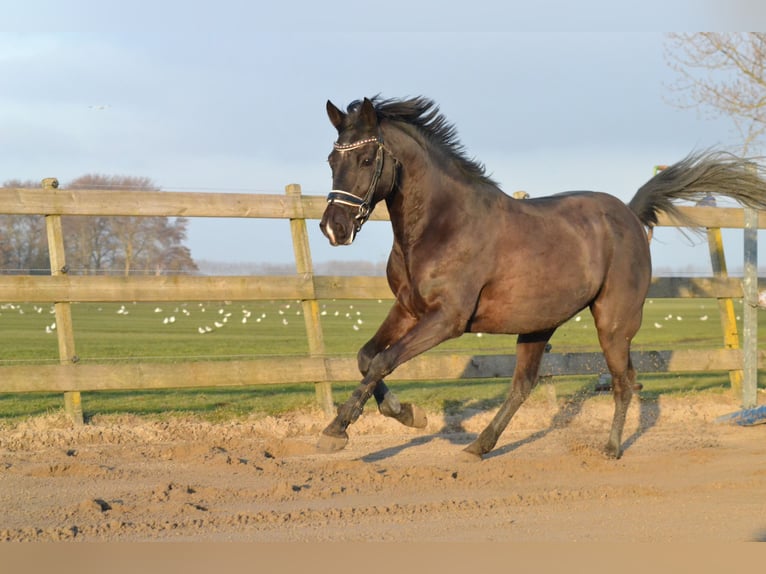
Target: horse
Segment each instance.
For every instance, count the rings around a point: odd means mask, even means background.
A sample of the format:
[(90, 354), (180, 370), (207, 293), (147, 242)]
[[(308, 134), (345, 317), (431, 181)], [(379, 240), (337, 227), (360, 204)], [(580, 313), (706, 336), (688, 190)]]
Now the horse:
[(350, 245), (379, 202), (386, 202), (393, 232), (393, 244), (387, 264), (387, 280), (396, 300), (373, 337), (360, 348), (357, 359), (362, 382), (337, 410), (337, 415), (321, 434), (316, 448), (323, 453), (343, 449), (349, 440), (347, 429), (362, 413), (365, 403), (374, 395), (380, 412), (410, 427), (425, 428), (426, 416), (418, 406), (400, 402), (383, 380), (399, 365), (451, 338), (467, 333), (517, 334), (515, 367), (509, 392), (492, 421), (465, 449), (469, 459), (480, 459), (494, 448), (503, 430), (536, 385), (543, 352), (557, 328), (584, 309), (589, 307), (612, 381), (615, 408), (605, 453), (614, 459), (622, 456), (622, 434), (633, 391), (641, 389), (630, 355), (631, 342), (641, 326), (643, 306), (651, 280), (650, 235), (661, 211), (685, 221), (674, 202), (699, 200), (712, 194), (727, 196), (758, 209), (766, 208), (766, 183), (745, 159), (719, 151), (695, 152), (651, 177), (627, 204), (606, 192), (577, 191), (530, 199), (517, 199), (504, 193), (479, 162), (467, 156), (454, 127), (429, 98), (383, 99), (378, 96), (352, 102), (344, 112), (328, 100), (326, 112), (338, 135), (328, 159), (333, 183), (319, 227), (332, 246)]

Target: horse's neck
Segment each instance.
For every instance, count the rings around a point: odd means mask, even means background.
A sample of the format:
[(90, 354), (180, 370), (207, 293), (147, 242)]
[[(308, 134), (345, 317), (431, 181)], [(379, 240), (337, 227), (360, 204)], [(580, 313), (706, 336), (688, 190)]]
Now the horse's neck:
[(430, 143), (424, 139), (422, 135), (406, 126), (402, 129), (384, 133), (384, 137), (395, 147), (394, 153), (402, 164), (398, 189), (386, 199), (395, 238), (403, 247), (417, 243), (423, 235), (428, 232), (436, 220), (444, 220), (445, 210), (454, 210), (457, 214), (470, 208), (480, 213), (481, 209), (477, 204), (487, 203), (479, 199), (501, 191), (488, 189), (479, 182), (473, 182), (462, 173), (458, 166), (451, 166), (449, 162), (438, 157), (439, 151), (433, 150)]
[(427, 166), (423, 169), (419, 166), (405, 166), (402, 175), (398, 189), (386, 200), (395, 239), (403, 249), (418, 244), (425, 235), (434, 231), (435, 227), (443, 225), (448, 212), (453, 210), (457, 213), (466, 211), (478, 191), (459, 179), (437, 171), (433, 165)]

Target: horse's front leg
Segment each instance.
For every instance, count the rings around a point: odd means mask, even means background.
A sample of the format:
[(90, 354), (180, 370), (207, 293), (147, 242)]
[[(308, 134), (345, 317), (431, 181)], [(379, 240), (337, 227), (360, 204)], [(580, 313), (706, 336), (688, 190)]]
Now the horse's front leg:
[[(397, 300), (391, 308), (383, 322), (379, 327), (374, 335), (366, 344), (362, 346), (357, 355), (358, 368), (362, 376), (366, 376), (372, 361), (377, 354), (399, 339), (416, 324), (417, 319), (410, 313)], [(401, 411), (401, 406), (393, 393), (389, 390), (384, 381), (380, 380), (374, 386), (373, 393), (381, 413), (387, 416), (394, 416)]]
[(375, 379), (374, 375), (368, 376), (373, 359), (382, 351), (401, 338), (417, 323), (417, 319), (396, 301), (373, 337), (359, 350), (357, 357), (359, 371), (364, 377), (362, 382), (343, 405), (339, 406), (337, 415), (320, 437), (319, 450), (326, 452), (336, 451), (344, 448), (348, 440), (347, 427), (357, 420), (370, 396), (374, 396), (382, 414), (396, 418), (408, 416), (407, 409), (403, 407), (381, 378)]
[[(361, 348), (357, 356), (358, 366), (360, 372), (363, 376), (367, 374), (371, 362), (376, 355), (404, 335), (416, 323), (416, 319), (398, 303), (393, 306), (388, 315), (373, 337)], [(396, 396), (388, 387), (383, 380), (378, 380), (374, 387), (373, 394), (380, 413), (385, 416), (393, 418), (406, 426), (417, 428), (424, 428), (427, 424), (427, 418), (424, 412), (415, 405), (408, 403), (401, 403)]]
[[(434, 313), (418, 321), (407, 333), (394, 343), (387, 346), (370, 359), (363, 380), (347, 401), (338, 408), (338, 414), (323, 432), (318, 447), (320, 451), (331, 452), (344, 448), (348, 440), (347, 428), (361, 415), (365, 404), (378, 388), (385, 389), (382, 379), (402, 363), (448, 339), (462, 334), (458, 321), (446, 319), (439, 313)], [(387, 393), (381, 393), (381, 400), (385, 402)]]

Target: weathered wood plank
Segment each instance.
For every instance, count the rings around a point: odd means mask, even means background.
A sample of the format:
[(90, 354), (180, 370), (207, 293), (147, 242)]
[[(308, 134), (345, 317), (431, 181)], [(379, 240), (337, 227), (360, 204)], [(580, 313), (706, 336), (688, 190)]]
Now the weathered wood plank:
[(323, 360), (306, 357), (292, 357), (274, 358), (266, 357), (250, 361), (218, 361), (173, 363), (101, 364), (79, 364), (72, 366), (50, 365), (17, 366), (0, 368), (0, 392), (31, 392), (40, 391), (53, 392), (132, 389), (155, 389), (240, 386), (299, 383), (326, 380)]
[[(389, 379), (420, 380), (488, 378), (498, 377), (511, 379), (515, 366), (515, 355), (442, 355), (430, 356), (426, 355), (401, 366)], [(711, 350), (647, 351), (636, 351), (631, 353), (636, 369), (640, 372), (692, 372), (729, 370), (741, 367), (742, 355), (740, 350), (715, 349)], [(587, 374), (598, 374), (608, 372), (602, 353), (570, 353), (560, 354), (552, 353), (544, 356), (540, 372), (541, 376), (553, 376)], [(758, 359), (766, 365), (766, 353), (762, 353)]]
[[(272, 276), (118, 276), (0, 276), (0, 301), (39, 302), (65, 301), (80, 302), (235, 300), (310, 299), (315, 296), (319, 299), (389, 299), (393, 297), (385, 277), (345, 276), (312, 276), (308, 273), (300, 275)], [(659, 298), (692, 297), (742, 297), (742, 281), (736, 278), (695, 278), (661, 277), (652, 279), (649, 296)]]
[(743, 368), (742, 403), (743, 408), (754, 408), (757, 403), (757, 383), (758, 323), (758, 280), (757, 271), (758, 263), (757, 250), (758, 228), (758, 211), (748, 207), (745, 212), (744, 249), (744, 271), (745, 275), (743, 281), (744, 306), (743, 317)]
[[(678, 209), (683, 215), (690, 218), (701, 227), (716, 228), (737, 228), (742, 229), (745, 225), (744, 209), (737, 207), (705, 207), (679, 206)], [(658, 219), (658, 226), (666, 226), (679, 227), (681, 222), (670, 216), (664, 213), (660, 213)], [(758, 221), (758, 227), (766, 227), (766, 212), (759, 212)]]
[(381, 276), (315, 276), (314, 280), (318, 299), (331, 299), (335, 298), (346, 299), (392, 299), (393, 295), (391, 291), (386, 278)]
[[(71, 309), (71, 304), (67, 302), (56, 302), (54, 307), (56, 320), (60, 364), (64, 366), (71, 366), (76, 362), (75, 343)], [(60, 215), (45, 215), (45, 222), (51, 272), (52, 276), (61, 276), (66, 274), (67, 270), (62, 222)], [(73, 422), (78, 425), (84, 424), (84, 417), (80, 392), (65, 392), (64, 397), (65, 411)], [(43, 179), (43, 190), (55, 190), (58, 186), (58, 182), (53, 178)]]
[[(0, 213), (16, 214), (83, 215), (118, 216), (122, 215), (155, 216), (276, 218), (305, 217), (309, 219), (320, 219), (326, 205), (326, 196), (303, 196), (298, 199), (279, 194), (164, 191), (138, 191), (131, 193), (119, 193), (112, 190), (61, 190), (2, 188), (0, 192)], [(703, 227), (744, 228), (744, 209), (734, 207), (701, 207), (679, 206), (680, 211)], [(385, 204), (380, 203), (372, 214), (371, 219), (380, 221), (389, 219)], [(678, 226), (678, 221), (665, 214), (660, 214), (658, 226)], [(759, 212), (759, 227), (766, 227), (766, 212)]]
[[(59, 392), (127, 389), (151, 389), (248, 386), (276, 384), (353, 381), (360, 379), (354, 357), (299, 357), (266, 357), (245, 361), (217, 361), (172, 363), (33, 365), (0, 367), (0, 393), (15, 392)], [(402, 365), (387, 380), (449, 380), (495, 378), (511, 378), (515, 364), (515, 355), (426, 354)], [(724, 371), (741, 368), (743, 353), (739, 350), (716, 349), (709, 350), (653, 351), (631, 353), (638, 373)], [(602, 373), (606, 370), (601, 353), (552, 354), (545, 355), (540, 374), (558, 376)], [(758, 351), (758, 368), (766, 368), (766, 351)]]
[(113, 190), (58, 190), (54, 193), (48, 190), (1, 188), (0, 193), (0, 213), (22, 214), (115, 216), (131, 215), (136, 216), (232, 217), (243, 218), (279, 218), (302, 217), (303, 210), (299, 199), (276, 194), (212, 193), (149, 191), (137, 191), (130, 193), (120, 193)]
[(284, 276), (217, 276), (213, 277), (195, 276), (112, 277), (74, 276), (0, 276), (0, 301), (47, 302), (63, 301), (80, 302), (170, 301), (245, 300), (310, 299), (313, 292), (310, 274)]
[[(325, 349), (322, 325), (321, 325), (319, 305), (316, 294), (312, 292), (310, 298), (303, 298), (301, 302), (308, 343), (309, 353), (312, 357), (324, 355)], [(313, 276), (313, 266), (310, 249), (307, 227), (305, 217), (290, 219), (290, 224), (296, 270), (300, 274)], [(322, 380), (315, 383), (315, 393), (317, 402), (326, 415), (331, 416), (334, 412), (331, 383)], [(301, 188), (296, 184), (286, 186), (286, 194), (294, 198), (301, 198)]]
[[(733, 349), (739, 348), (739, 338), (733, 298), (729, 297), (718, 297), (717, 302), (723, 336), (724, 348)], [(728, 271), (724, 252), (722, 232), (720, 228), (707, 228), (708, 245), (712, 269), (716, 277), (728, 277)], [(729, 372), (729, 378), (732, 391), (736, 394), (741, 394), (744, 370), (737, 369)], [(742, 296), (744, 296), (744, 281), (742, 287)]]

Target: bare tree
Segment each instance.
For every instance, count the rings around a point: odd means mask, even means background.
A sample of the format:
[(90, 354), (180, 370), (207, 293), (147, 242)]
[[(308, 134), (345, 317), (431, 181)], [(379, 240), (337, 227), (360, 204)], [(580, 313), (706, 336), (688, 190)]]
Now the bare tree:
[[(83, 272), (102, 273), (109, 269), (121, 269), (123, 274), (147, 273), (158, 274), (169, 271), (196, 271), (197, 267), (188, 249), (181, 244), (186, 240), (186, 228), (188, 221), (184, 218), (121, 216), (117, 217), (69, 217), (64, 220), (66, 237), (77, 263), (70, 266)], [(110, 176), (89, 174), (70, 182), (67, 187), (73, 189), (91, 189), (119, 191), (156, 191), (160, 189), (148, 178), (127, 176)]]
[[(118, 271), (126, 275), (138, 273), (152, 274), (193, 272), (199, 270), (186, 246), (188, 219), (184, 218), (122, 216), (118, 217), (90, 216), (64, 216), (62, 220), (68, 265), (74, 274), (100, 274)], [(0, 214), (0, 273), (48, 273), (50, 268), (44, 215), (10, 215)], [(76, 179), (65, 186), (71, 189), (87, 190), (136, 191), (160, 190), (148, 178), (89, 174)], [(9, 180), (2, 185), (7, 188), (40, 188), (39, 182)]]
[(731, 118), (743, 140), (743, 154), (750, 154), (766, 131), (766, 77), (764, 73), (766, 66), (766, 33), (754, 32), (721, 33), (706, 32), (702, 33), (669, 33), (666, 48), (666, 58), (671, 68), (677, 72), (679, 80), (669, 88), (680, 96), (673, 104), (683, 108), (701, 107), (713, 116), (726, 116)]
[(111, 223), (108, 217), (72, 216), (64, 218), (63, 224), (66, 238), (66, 246), (70, 268), (77, 274), (98, 274), (103, 273), (113, 267), (117, 255), (118, 245), (116, 239), (112, 234)]
[[(50, 271), (44, 215), (14, 215), (0, 214), (0, 269), (7, 273), (41, 273)], [(40, 188), (40, 182), (8, 180), (1, 186), (7, 188)]]
[(157, 220), (156, 242), (152, 259), (155, 274), (197, 271), (198, 267), (191, 255), (191, 251), (184, 244), (187, 238), (188, 219), (183, 217), (177, 217), (173, 220), (166, 218)]

